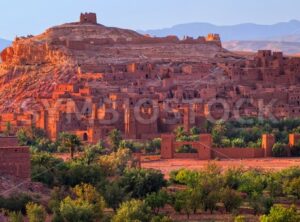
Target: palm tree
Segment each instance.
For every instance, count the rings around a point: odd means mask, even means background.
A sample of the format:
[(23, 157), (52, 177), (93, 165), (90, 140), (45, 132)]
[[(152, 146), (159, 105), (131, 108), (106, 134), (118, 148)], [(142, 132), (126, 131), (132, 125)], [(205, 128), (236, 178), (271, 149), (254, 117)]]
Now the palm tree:
[(80, 147), (81, 143), (80, 138), (79, 140), (78, 136), (64, 132), (62, 132), (59, 137), (60, 144), (65, 147), (68, 148), (71, 156), (71, 159), (74, 159), (74, 155), (76, 148)]
[(112, 130), (109, 134), (110, 145), (111, 145), (115, 153), (118, 150), (120, 143), (122, 140), (122, 136), (120, 131), (116, 129)]

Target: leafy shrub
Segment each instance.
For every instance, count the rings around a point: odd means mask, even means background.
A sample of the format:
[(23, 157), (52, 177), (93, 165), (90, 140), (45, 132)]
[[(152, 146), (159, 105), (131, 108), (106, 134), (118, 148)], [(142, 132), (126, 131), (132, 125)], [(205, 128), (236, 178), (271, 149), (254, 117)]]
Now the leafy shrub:
[(262, 171), (256, 170), (248, 170), (241, 175), (240, 180), (240, 184), (238, 190), (247, 194), (250, 196), (254, 193), (262, 194), (263, 190), (267, 187), (267, 178), (263, 175)]
[(105, 206), (105, 203), (103, 197), (97, 191), (95, 187), (89, 184), (81, 184), (76, 186), (76, 187), (72, 189), (73, 195), (77, 197), (73, 199), (71, 197), (67, 197), (60, 203), (60, 207), (56, 217), (64, 220), (61, 221), (68, 222), (91, 222), (98, 221), (102, 218), (103, 214), (103, 210)]
[(300, 218), (297, 212), (297, 211), (296, 207), (293, 206), (289, 208), (285, 208), (285, 207), (279, 205), (275, 205), (271, 210), (269, 214), (270, 215), (265, 215), (260, 218), (260, 221), (263, 222), (296, 222), (300, 221)]
[(277, 142), (279, 143), (276, 143), (274, 144), (272, 149), (272, 153), (274, 157), (283, 157), (287, 155), (287, 146), (285, 144), (281, 143)]
[(104, 174), (102, 169), (99, 165), (93, 164), (95, 165), (84, 165), (76, 164), (72, 165), (72, 163), (64, 173), (61, 180), (61, 184), (69, 186), (75, 186), (82, 183), (86, 183), (94, 185), (97, 185), (101, 183), (105, 180)]
[(160, 216), (156, 216), (151, 219), (151, 222), (173, 222), (173, 221), (170, 217), (159, 215)]
[(223, 138), (221, 141), (221, 146), (226, 148), (231, 147), (231, 143), (230, 139), (226, 138)]
[(163, 187), (166, 185), (166, 180), (165, 182), (164, 176), (161, 172), (156, 170), (142, 169), (128, 169), (121, 178), (120, 181), (120, 185), (124, 188), (126, 193), (130, 193), (132, 198), (139, 198), (144, 197), (148, 194), (155, 192), (157, 192)]
[(112, 222), (117, 222), (132, 221), (136, 221), (147, 222), (151, 221), (151, 209), (143, 201), (139, 200), (134, 200), (134, 199), (127, 202), (122, 203), (120, 207), (114, 217), (113, 216)]
[(37, 128), (34, 126), (31, 127), (18, 129), (17, 135), (18, 141), (20, 145), (28, 146), (32, 146), (37, 145), (40, 140), (46, 138), (46, 134), (44, 130), (39, 128)]
[(20, 193), (22, 194), (16, 194), (8, 198), (0, 197), (0, 208), (9, 210), (10, 211), (20, 211), (24, 213), (25, 213), (25, 208), (27, 203), (28, 203), (32, 200), (28, 195), (24, 194)]
[(60, 209), (61, 219), (62, 217), (64, 222), (83, 222), (81, 221), (88, 222), (94, 222), (96, 218), (96, 216), (94, 210), (94, 206), (90, 203), (86, 201), (82, 200), (74, 200), (69, 197), (68, 197), (62, 201), (60, 207)]
[(234, 210), (239, 208), (242, 203), (242, 201), (241, 194), (236, 191), (229, 188), (227, 188), (223, 190), (221, 194), (221, 201), (224, 205), (226, 212), (232, 212)]
[(30, 222), (45, 222), (47, 214), (46, 215), (46, 211), (44, 207), (40, 205), (33, 203), (28, 203), (26, 206), (26, 210), (29, 221)]
[(176, 153), (196, 153), (198, 152), (197, 149), (194, 148), (190, 145), (184, 145), (182, 146), (177, 149), (176, 148)]
[(258, 193), (252, 193), (250, 197), (249, 202), (250, 205), (253, 209), (255, 214), (265, 214), (269, 213), (270, 210), (274, 203), (273, 199), (269, 197), (265, 197), (265, 196)]
[(122, 149), (118, 149), (117, 152), (114, 152), (108, 155), (101, 156), (99, 159), (98, 163), (103, 170), (106, 176), (121, 175), (128, 166), (128, 164), (132, 159), (132, 154), (130, 150), (121, 148)]
[(245, 141), (241, 138), (236, 138), (232, 140), (232, 147), (237, 147), (241, 148), (245, 147)]
[(300, 199), (300, 178), (295, 178), (289, 181), (286, 181), (284, 184), (284, 192), (285, 194), (294, 196), (298, 199)]
[(235, 217), (234, 222), (246, 222), (246, 220), (244, 216), (240, 215)]
[(169, 201), (169, 196), (167, 192), (163, 190), (158, 191), (160, 192), (150, 194), (146, 197), (145, 201), (147, 204), (147, 205), (151, 207), (152, 211), (156, 214), (158, 214), (160, 209), (164, 207)]
[(156, 138), (152, 140), (146, 145), (145, 149), (145, 153), (150, 154), (160, 154), (161, 142), (161, 138)]
[(62, 175), (67, 168), (67, 167), (63, 160), (55, 158), (51, 154), (44, 152), (40, 152), (42, 153), (34, 153), (31, 158), (32, 171), (31, 174), (32, 180), (36, 182), (39, 182), (52, 186), (58, 183), (61, 179)]
[(22, 213), (19, 211), (17, 212), (9, 212), (8, 217), (8, 222), (23, 222), (24, 220)]

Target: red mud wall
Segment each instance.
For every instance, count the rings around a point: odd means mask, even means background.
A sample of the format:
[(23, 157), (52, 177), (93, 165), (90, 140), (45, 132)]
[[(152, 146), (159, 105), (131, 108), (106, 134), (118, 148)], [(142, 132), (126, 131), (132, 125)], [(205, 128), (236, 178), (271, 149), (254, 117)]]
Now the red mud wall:
[(237, 159), (256, 158), (260, 158), (264, 157), (264, 151), (263, 149), (251, 148), (214, 148), (212, 152), (213, 154), (213, 158), (228, 159)]
[(0, 147), (7, 147), (18, 146), (18, 142), (16, 138), (14, 137), (1, 137), (0, 140)]

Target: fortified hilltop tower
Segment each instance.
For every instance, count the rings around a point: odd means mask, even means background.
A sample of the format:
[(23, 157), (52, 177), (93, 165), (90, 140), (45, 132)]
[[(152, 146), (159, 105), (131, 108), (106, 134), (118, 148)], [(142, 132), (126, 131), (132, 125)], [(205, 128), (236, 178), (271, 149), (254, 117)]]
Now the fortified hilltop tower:
[(97, 17), (96, 13), (81, 13), (80, 18), (80, 23), (86, 23), (97, 24)]

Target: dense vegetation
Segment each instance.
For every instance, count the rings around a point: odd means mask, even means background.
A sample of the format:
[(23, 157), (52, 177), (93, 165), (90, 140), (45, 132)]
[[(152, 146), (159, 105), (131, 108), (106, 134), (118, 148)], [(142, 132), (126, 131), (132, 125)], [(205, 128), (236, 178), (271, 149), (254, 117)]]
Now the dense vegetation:
[(237, 145), (241, 147), (260, 147), (261, 143), (261, 134), (274, 134), (278, 143), (283, 144), (288, 144), (288, 135), (291, 133), (300, 133), (300, 119), (288, 119), (275, 121), (267, 120), (261, 120), (253, 118), (250, 118), (243, 121), (228, 121), (225, 123), (221, 121), (213, 125), (208, 123), (207, 122), (206, 127), (207, 132), (212, 133), (213, 138), (214, 142), (217, 147), (222, 147), (235, 146)]
[[(294, 133), (300, 133), (300, 119), (288, 119), (276, 121), (265, 120), (261, 120), (253, 118), (249, 118), (242, 121), (229, 121), (225, 122), (219, 121), (214, 124), (206, 122), (202, 130), (195, 127), (190, 130), (190, 132), (186, 132), (183, 127), (179, 127), (174, 131), (177, 141), (195, 141), (199, 140), (199, 133), (208, 133), (212, 134), (214, 147), (225, 148), (231, 147), (246, 148), (244, 147), (253, 148), (261, 148), (261, 138), (263, 134), (273, 134), (276, 139), (276, 143), (273, 148), (273, 153), (274, 157), (283, 157), (288, 155), (287, 150), (289, 134)], [(300, 156), (300, 144), (295, 144), (297, 145), (291, 148), (291, 155), (296, 157)], [(178, 153), (192, 153), (196, 151), (191, 147), (184, 146), (177, 150)]]
[[(32, 154), (32, 180), (43, 183), (52, 190), (51, 196), (47, 203), (38, 197), (31, 197), (24, 194), (16, 194), (10, 197), (0, 197), (0, 206), (11, 221), (23, 221), (25, 214), (30, 222), (44, 221), (49, 214), (54, 222), (138, 221), (145, 222), (165, 222), (172, 221), (171, 216), (176, 213), (185, 214), (187, 219), (193, 214), (197, 214), (205, 212), (213, 214), (228, 213), (236, 216), (235, 222), (246, 221), (245, 216), (238, 216), (242, 209), (247, 209), (255, 215), (260, 215), (260, 222), (290, 222), (299, 221), (299, 215), (294, 205), (300, 201), (300, 167), (294, 167), (277, 172), (265, 171), (258, 169), (230, 168), (224, 171), (212, 163), (200, 171), (192, 171), (184, 169), (171, 172), (170, 179), (166, 180), (160, 171), (137, 168), (132, 152), (141, 152), (155, 154), (159, 153), (160, 140), (156, 139), (145, 144), (123, 140), (119, 131), (115, 130), (110, 133), (109, 141), (105, 143), (101, 141), (95, 145), (82, 144), (77, 137), (63, 132), (57, 141), (53, 142), (47, 140), (42, 130), (33, 127), (29, 129), (23, 129), (18, 132), (18, 137), (21, 144), (31, 146)], [(249, 142), (258, 143), (261, 133), (274, 133), (279, 141), (273, 149), (280, 151), (281, 145), (286, 143), (285, 136), (290, 132), (298, 132), (300, 121), (295, 122), (286, 120), (278, 123), (257, 122), (241, 123), (232, 122), (226, 123), (219, 122), (204, 129), (213, 134), (215, 144), (227, 140), (240, 147), (249, 146)], [(188, 133), (181, 127), (175, 130), (177, 140), (186, 141), (198, 141), (200, 129), (194, 128)], [(68, 152), (71, 157), (67, 161), (57, 158), (55, 152)], [(191, 147), (184, 147), (188, 152), (192, 152)], [(79, 150), (81, 155), (75, 155)]]

